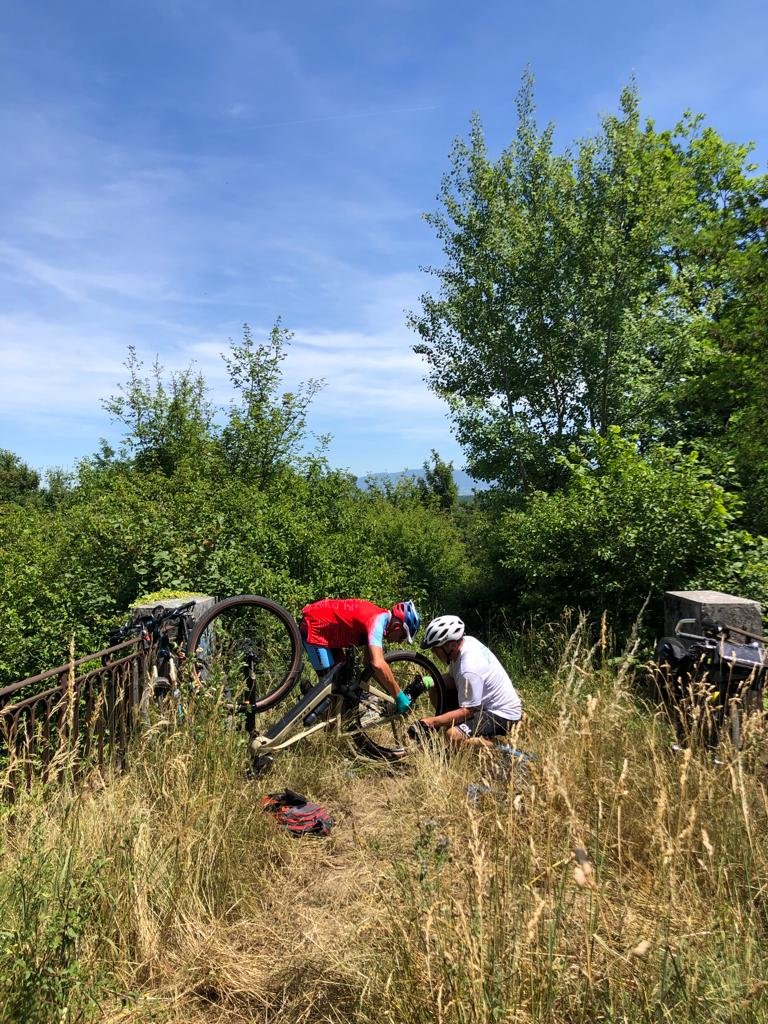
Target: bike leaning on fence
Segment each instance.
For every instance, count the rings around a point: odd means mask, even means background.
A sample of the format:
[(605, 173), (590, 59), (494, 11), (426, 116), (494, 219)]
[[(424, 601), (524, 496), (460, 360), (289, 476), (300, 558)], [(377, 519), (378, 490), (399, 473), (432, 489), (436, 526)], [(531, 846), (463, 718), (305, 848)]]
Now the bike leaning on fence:
[(151, 613), (142, 615), (112, 631), (109, 638), (112, 645), (137, 635), (144, 650), (151, 653), (149, 677), (142, 691), (139, 709), (142, 716), (146, 716), (152, 698), (162, 712), (171, 704), (178, 722), (184, 718), (184, 705), (181, 687), (181, 678), (189, 647), (193, 624), (192, 611), (197, 603), (192, 600), (176, 608), (167, 609), (161, 604), (156, 606)]
[(408, 693), (412, 702), (408, 718), (396, 712), (393, 698), (376, 680), (370, 665), (359, 664), (351, 647), (346, 653), (346, 660), (335, 666), (315, 683), (303, 682), (300, 699), (280, 718), (263, 731), (257, 727), (258, 717), (285, 699), (300, 680), (303, 647), (297, 624), (289, 613), (277, 603), (257, 595), (241, 595), (219, 602), (196, 622), (190, 638), (187, 659), (198, 686), (217, 687), (225, 701), (245, 718), (255, 770), (267, 768), (275, 753), (324, 729), (344, 737), (357, 753), (372, 760), (399, 761), (419, 745), (408, 734), (408, 720), (442, 712), (445, 701), (443, 679), (439, 669), (424, 655), (404, 650), (387, 651), (385, 658), (401, 689)]

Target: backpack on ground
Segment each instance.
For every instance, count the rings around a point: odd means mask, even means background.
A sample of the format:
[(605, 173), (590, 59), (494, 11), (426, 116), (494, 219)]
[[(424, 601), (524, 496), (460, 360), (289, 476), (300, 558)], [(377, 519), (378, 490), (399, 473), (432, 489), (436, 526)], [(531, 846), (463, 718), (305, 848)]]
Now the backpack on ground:
[(273, 814), (278, 824), (294, 837), (309, 836), (327, 836), (333, 827), (334, 821), (325, 808), (318, 804), (310, 801), (304, 796), (288, 789), (281, 792), (269, 794), (262, 798), (261, 805), (264, 810)]

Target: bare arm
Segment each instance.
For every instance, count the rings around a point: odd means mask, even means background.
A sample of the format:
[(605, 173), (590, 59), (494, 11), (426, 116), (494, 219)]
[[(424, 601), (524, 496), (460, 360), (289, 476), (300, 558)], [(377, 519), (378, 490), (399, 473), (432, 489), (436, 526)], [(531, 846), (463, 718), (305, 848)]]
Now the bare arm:
[(446, 712), (442, 714), (421, 719), (426, 725), (435, 728), (447, 728), (458, 725), (472, 717), (479, 709), (460, 707), (460, 708)]
[(367, 649), (369, 661), (374, 675), (378, 682), (386, 688), (393, 698), (400, 692), (400, 688), (393, 674), (391, 669), (385, 660), (382, 648), (377, 646), (369, 646)]

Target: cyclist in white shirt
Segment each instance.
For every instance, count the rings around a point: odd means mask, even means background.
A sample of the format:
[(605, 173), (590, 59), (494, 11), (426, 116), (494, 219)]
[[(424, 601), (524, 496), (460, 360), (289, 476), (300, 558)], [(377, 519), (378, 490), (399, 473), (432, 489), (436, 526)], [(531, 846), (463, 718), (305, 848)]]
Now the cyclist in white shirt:
[(421, 647), (431, 649), (449, 669), (444, 678), (449, 687), (456, 686), (459, 707), (441, 714), (421, 719), (421, 726), (426, 729), (445, 729), (448, 740), (454, 744), (469, 743), (490, 745), (492, 738), (505, 735), (522, 716), (522, 702), (508, 674), (493, 653), (476, 638), (466, 635), (464, 624), (457, 616), (443, 615), (429, 622)]

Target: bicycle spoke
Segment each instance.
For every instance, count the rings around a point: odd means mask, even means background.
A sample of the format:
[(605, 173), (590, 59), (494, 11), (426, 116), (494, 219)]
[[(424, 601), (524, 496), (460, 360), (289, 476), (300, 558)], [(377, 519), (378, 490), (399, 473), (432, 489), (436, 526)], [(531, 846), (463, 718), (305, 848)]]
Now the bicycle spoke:
[[(396, 651), (386, 654), (387, 662), (400, 688), (407, 692), (413, 691), (416, 696), (407, 717), (396, 713), (392, 699), (376, 680), (370, 680), (368, 692), (363, 694), (358, 705), (351, 711), (345, 724), (345, 733), (358, 751), (369, 757), (387, 760), (400, 760), (417, 746), (408, 735), (408, 726), (413, 720), (437, 713), (441, 710), (443, 697), (442, 678), (439, 672), (428, 659), (411, 652)], [(432, 689), (414, 685), (426, 677), (432, 681)]]
[(269, 707), (288, 692), (296, 679), (300, 662), (300, 641), (296, 625), (286, 611), (272, 602), (252, 595), (221, 602), (198, 624), (192, 638), (194, 671), (199, 683), (209, 688), (217, 688), (225, 700), (230, 701), (246, 712)]

